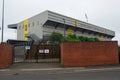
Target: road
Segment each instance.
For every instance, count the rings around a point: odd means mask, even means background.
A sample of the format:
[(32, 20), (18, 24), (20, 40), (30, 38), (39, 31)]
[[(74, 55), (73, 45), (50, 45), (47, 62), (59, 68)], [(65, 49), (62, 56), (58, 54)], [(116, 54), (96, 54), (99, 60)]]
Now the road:
[(73, 72), (68, 73), (56, 72), (45, 72), (37, 71), (23, 72), (25, 71), (21, 72), (15, 72), (9, 73), (11, 72), (7, 73), (9, 72), (0, 72), (0, 80), (120, 80), (120, 70), (106, 70), (104, 71), (93, 71)]

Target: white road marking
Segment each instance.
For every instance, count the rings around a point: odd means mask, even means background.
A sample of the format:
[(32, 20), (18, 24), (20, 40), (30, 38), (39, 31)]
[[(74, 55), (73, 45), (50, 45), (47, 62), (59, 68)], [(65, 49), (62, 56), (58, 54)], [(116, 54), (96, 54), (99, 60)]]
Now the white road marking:
[(81, 70), (82, 69), (86, 69), (84, 67), (80, 67), (78, 68), (48, 68), (44, 69), (46, 68), (42, 69), (20, 69), (20, 71), (40, 71), (53, 70), (72, 70), (77, 69)]
[(20, 69), (20, 71), (38, 71), (51, 70), (59, 70), (63, 68), (47, 68), (45, 69)]
[(120, 67), (116, 67), (118, 68), (108, 68), (96, 69), (89, 69), (79, 70), (75, 70), (75, 72), (86, 71), (101, 71), (114, 70), (119, 70), (120, 68)]
[(10, 71), (10, 69), (0, 69), (0, 71)]
[(120, 67), (112, 68), (105, 68), (91, 69), (87, 69), (83, 67), (78, 67), (80, 68), (50, 68), (36, 69), (0, 69), (0, 72), (15, 71), (13, 70), (18, 71), (16, 70), (21, 71), (50, 71), (54, 70), (52, 71), (57, 70), (61, 70), (65, 71), (66, 69), (66, 71), (70, 70), (74, 72), (78, 72), (91, 71), (101, 71), (114, 70), (120, 70)]

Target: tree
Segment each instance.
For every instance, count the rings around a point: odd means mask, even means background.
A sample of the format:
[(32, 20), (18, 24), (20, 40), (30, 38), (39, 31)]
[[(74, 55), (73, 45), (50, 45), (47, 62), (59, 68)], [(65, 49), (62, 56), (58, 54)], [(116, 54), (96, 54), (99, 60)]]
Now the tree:
[(80, 36), (79, 39), (82, 43), (83, 42), (87, 41), (87, 37)]
[(95, 41), (101, 41), (97, 38), (94, 38)]
[(99, 39), (97, 38), (91, 38), (80, 36), (79, 38), (81, 42), (92, 42), (99, 41)]
[[(99, 41), (99, 39), (97, 38), (92, 38), (84, 37), (82, 36), (78, 37), (74, 34), (72, 35), (68, 35), (65, 39), (66, 42), (92, 42)], [(61, 33), (57, 32), (54, 32), (50, 35), (49, 40), (53, 43), (54, 43), (58, 44), (64, 41), (64, 37)]]
[(58, 44), (64, 41), (64, 38), (62, 34), (58, 32), (53, 32), (50, 36), (49, 38), (51, 42)]
[(72, 35), (68, 35), (66, 39), (67, 42), (80, 42), (80, 39), (74, 34)]

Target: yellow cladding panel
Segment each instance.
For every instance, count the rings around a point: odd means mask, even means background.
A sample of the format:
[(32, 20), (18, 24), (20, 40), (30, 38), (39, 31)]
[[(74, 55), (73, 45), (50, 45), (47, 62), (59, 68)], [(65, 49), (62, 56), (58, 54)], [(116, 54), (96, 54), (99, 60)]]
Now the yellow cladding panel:
[(68, 29), (68, 35), (73, 35), (74, 34), (74, 30), (70, 29)]
[(75, 19), (74, 22), (74, 26), (77, 27), (78, 27), (78, 20)]
[(29, 26), (29, 22), (30, 21), (26, 20), (24, 22), (24, 40), (28, 40), (28, 37), (27, 36), (29, 32), (28, 28)]
[(104, 41), (104, 36), (100, 36), (100, 41)]

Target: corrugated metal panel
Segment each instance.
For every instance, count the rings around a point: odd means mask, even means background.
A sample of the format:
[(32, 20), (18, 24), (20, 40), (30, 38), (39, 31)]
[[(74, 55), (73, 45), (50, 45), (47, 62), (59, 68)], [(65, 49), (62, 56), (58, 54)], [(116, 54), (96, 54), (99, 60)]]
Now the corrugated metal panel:
[[(113, 36), (115, 36), (115, 32), (104, 28), (102, 28), (98, 26), (88, 23), (82, 21), (76, 20), (78, 21), (78, 27), (88, 30), (89, 30), (101, 33), (106, 34)], [(48, 20), (49, 20), (60, 23), (64, 24), (64, 19), (65, 21), (66, 26), (67, 25), (74, 26), (75, 27), (74, 21), (77, 19), (74, 19), (60, 14), (49, 11), (48, 12)]]

